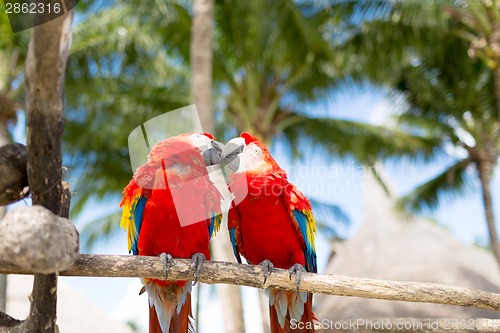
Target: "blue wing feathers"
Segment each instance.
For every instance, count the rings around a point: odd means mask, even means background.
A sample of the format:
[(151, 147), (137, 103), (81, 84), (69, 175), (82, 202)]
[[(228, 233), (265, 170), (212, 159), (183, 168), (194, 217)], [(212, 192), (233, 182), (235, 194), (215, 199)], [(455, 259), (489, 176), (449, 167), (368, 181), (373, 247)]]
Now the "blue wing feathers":
[(137, 237), (136, 238), (132, 240), (132, 252), (134, 255), (138, 255), (138, 250), (137, 246), (138, 242), (138, 238), (140, 233), (141, 226), (147, 199), (145, 196), (142, 196), (137, 202), (136, 206), (135, 204), (133, 215), (134, 219), (135, 229), (137, 233)]
[(209, 233), (209, 235), (210, 239), (211, 238), (214, 232), (215, 222), (215, 217), (213, 212), (211, 212), (210, 215)]
[(306, 215), (301, 211), (297, 210), (293, 210), (293, 214), (298, 223), (301, 234), (306, 246), (305, 253), (307, 265), (310, 269), (307, 271), (313, 272), (317, 272), (317, 265), (316, 254), (314, 246), (310, 241), (308, 235), (308, 219)]
[(210, 221), (208, 230), (210, 239), (211, 238), (214, 237), (217, 232), (219, 231), (221, 222), (222, 220), (222, 214), (218, 213), (212, 211), (211, 213), (210, 211)]
[(232, 246), (235, 257), (237, 259), (238, 263), (241, 263), (241, 259), (237, 245), (236, 237), (235, 232), (236, 232), (235, 228), (231, 228), (229, 231), (231, 243), (232, 243)]

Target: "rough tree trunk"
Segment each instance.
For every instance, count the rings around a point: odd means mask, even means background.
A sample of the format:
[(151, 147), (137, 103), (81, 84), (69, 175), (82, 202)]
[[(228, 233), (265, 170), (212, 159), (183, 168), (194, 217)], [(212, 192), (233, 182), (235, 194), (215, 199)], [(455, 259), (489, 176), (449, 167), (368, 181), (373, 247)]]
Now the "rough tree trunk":
[(213, 109), (212, 86), (212, 24), (214, 9), (214, 0), (194, 0), (194, 14), (191, 31), (190, 59), (191, 65), (191, 93), (195, 102), (203, 129), (208, 132), (213, 132), (215, 125)]
[[(71, 38), (72, 12), (49, 22), (33, 28), (27, 56), (25, 81), (27, 90), (28, 112), (27, 116), (28, 136), (28, 160), (27, 169), (33, 204), (43, 205), (57, 215), (61, 215), (63, 207), (62, 164), (61, 152), (64, 123), (64, 83), (66, 66)], [(58, 332), (56, 324), (57, 282), (58, 274), (35, 274), (30, 313), (25, 325), (26, 332), (42, 332), (53, 333)]]
[[(191, 90), (204, 131), (213, 133), (215, 129), (215, 125), (213, 109), (212, 88), (212, 25), (214, 9), (214, 0), (194, 0), (194, 14), (192, 26), (190, 51), (191, 63)], [(223, 309), (225, 309), (224, 321), (226, 333), (241, 333), (245, 331), (244, 324), (243, 309), (241, 291), (240, 287), (225, 285), (218, 285), (217, 290), (221, 300)], [(234, 257), (230, 245), (229, 237), (227, 232), (221, 231), (217, 236), (217, 242), (212, 242), (212, 250), (214, 259), (226, 261), (233, 261)]]
[(498, 237), (498, 233), (496, 229), (495, 219), (494, 215), (491, 191), (491, 180), (493, 172), (494, 165), (491, 161), (487, 160), (483, 160), (479, 162), (477, 166), (480, 179), (482, 195), (483, 199), (483, 203), (491, 247), (495, 258), (500, 268), (500, 246)]

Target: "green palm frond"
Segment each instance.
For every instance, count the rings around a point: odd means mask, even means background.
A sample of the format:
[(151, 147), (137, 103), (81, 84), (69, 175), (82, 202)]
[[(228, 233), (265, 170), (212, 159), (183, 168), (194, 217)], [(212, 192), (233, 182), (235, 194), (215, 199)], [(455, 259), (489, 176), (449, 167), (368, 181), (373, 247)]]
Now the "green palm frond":
[[(151, 52), (164, 51), (168, 48), (178, 50), (177, 55), (187, 56), (185, 52), (188, 45), (190, 18), (187, 8), (179, 1), (156, 0), (153, 9), (150, 4), (142, 1), (131, 0), (129, 1), (121, 1), (110, 7), (106, 7), (87, 17), (75, 27), (73, 43), (71, 53), (83, 52), (87, 54), (92, 53), (97, 57), (111, 53), (118, 55), (127, 51), (127, 45), (136, 45), (147, 49)], [(138, 57), (136, 61), (142, 61)]]
[(5, 122), (17, 122), (17, 111), (25, 108), (24, 70), (27, 51), (27, 47), (30, 34), (29, 31), (25, 31), (13, 33), (11, 29), (9, 19), (3, 2), (0, 5), (0, 121)]
[(71, 54), (82, 52), (88, 52), (92, 49), (98, 51), (110, 52), (110, 50), (117, 50), (117, 45), (126, 41), (127, 35), (133, 28), (132, 33), (136, 32), (133, 26), (125, 28), (125, 24), (119, 19), (130, 13), (128, 7), (116, 6), (97, 13), (89, 17), (85, 20), (75, 26), (73, 33), (73, 39), (71, 49)]
[(379, 172), (376, 164), (371, 165), (365, 166), (368, 170), (370, 174), (373, 178), (379, 185), (388, 197), (389, 197), (393, 194), (392, 193), (390, 189)]
[(353, 24), (363, 21), (367, 21), (377, 19), (385, 16), (389, 11), (393, 5), (392, 5), (391, 1), (383, 0), (349, 0), (345, 1), (332, 1), (325, 5), (326, 13), (329, 15), (332, 25)]
[(416, 114), (412, 112), (405, 112), (395, 116), (397, 124), (407, 131), (415, 133), (420, 133), (425, 136), (431, 136), (440, 137), (444, 140), (448, 139), (454, 143), (459, 141), (459, 138), (457, 137), (453, 127), (445, 121), (445, 122), (440, 121), (432, 115), (426, 114)]
[(440, 138), (415, 135), (410, 134), (399, 129), (395, 129), (348, 120), (327, 118), (318, 118), (295, 114), (290, 116), (288, 124), (283, 130), (284, 138), (290, 147), (318, 147), (331, 155), (343, 157), (353, 157), (363, 164), (373, 164), (377, 159), (391, 157), (400, 157), (405, 156), (427, 160), (433, 157), (436, 149), (440, 144)]
[[(253, 112), (251, 103), (263, 104), (270, 103), (273, 97), (281, 98), (284, 93), (292, 92), (303, 99), (312, 99), (331, 84), (330, 75), (325, 67), (333, 65), (332, 59), (335, 55), (323, 33), (321, 27), (329, 22), (324, 10), (319, 10), (311, 3), (298, 3), (289, 0), (271, 1), (258, 0), (256, 1), (227, 1), (216, 4), (215, 48), (214, 77), (216, 82), (230, 87), (232, 91), (228, 94), (245, 102), (239, 106), (238, 113)], [(272, 95), (272, 88), (278, 95)]]
[(397, 205), (399, 209), (414, 212), (418, 212), (426, 209), (431, 211), (437, 208), (440, 203), (446, 199), (451, 199), (463, 193), (467, 187), (471, 185), (467, 171), (468, 167), (472, 164), (470, 159), (463, 159), (456, 162), (448, 167), (442, 172), (430, 180), (418, 187), (409, 194), (399, 199)]
[(115, 235), (120, 231), (120, 220), (122, 212), (121, 211), (115, 211), (105, 216), (95, 220), (89, 222), (80, 230), (81, 244), (83, 244), (85, 251), (89, 251), (95, 246), (96, 242), (106, 240)]
[(351, 221), (348, 215), (340, 206), (333, 204), (327, 203), (311, 198), (310, 197), (310, 201), (313, 208), (313, 212), (316, 220), (316, 224), (319, 232), (330, 238), (345, 238), (345, 236), (342, 232), (350, 225)]
[(2, 48), (6, 46), (13, 37), (12, 31), (9, 23), (9, 19), (5, 9), (4, 3), (0, 4), (0, 36), (2, 36), (0, 39), (0, 47)]
[(439, 55), (441, 50), (440, 41), (442, 36), (448, 32), (447, 22), (443, 14), (443, 6), (448, 1), (429, 0), (427, 1), (393, 1), (384, 11), (383, 15), (378, 15), (374, 19), (355, 22), (346, 28), (349, 32), (345, 33), (346, 38), (341, 39), (336, 51), (346, 57), (345, 72), (356, 79), (362, 80), (368, 77), (387, 84), (391, 84), (401, 76), (401, 67), (406, 67), (416, 62), (414, 55), (415, 51), (430, 50), (427, 45), (433, 45), (432, 51)]
[[(473, 20), (473, 25), (470, 27), (481, 32), (487, 35), (490, 34), (493, 29), (492, 24), (490, 21), (489, 12), (493, 12), (487, 8), (486, 1), (476, 0), (466, 0), (467, 6)], [(498, 8), (495, 9), (498, 11)]]

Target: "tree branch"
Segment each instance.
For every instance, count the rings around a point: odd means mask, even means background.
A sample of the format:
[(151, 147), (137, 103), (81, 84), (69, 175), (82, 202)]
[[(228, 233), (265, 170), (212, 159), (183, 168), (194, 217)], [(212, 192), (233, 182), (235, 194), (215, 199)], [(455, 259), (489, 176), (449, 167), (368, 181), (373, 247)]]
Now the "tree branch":
[[(472, 289), (429, 283), (380, 280), (332, 275), (308, 273), (304, 273), (301, 284), (300, 290), (316, 293), (397, 301), (431, 303), (471, 307), (489, 310), (500, 311), (500, 294), (493, 293)], [(59, 274), (66, 276), (132, 277), (146, 277), (162, 279), (165, 275), (162, 266), (161, 260), (157, 257), (106, 255), (94, 255), (86, 254), (80, 256), (73, 266)], [(265, 285), (263, 285), (263, 275), (260, 266), (245, 265), (223, 262), (209, 261), (204, 264), (199, 281), (208, 284), (216, 284), (220, 283), (249, 286), (259, 288), (274, 288), (286, 290), (296, 290), (295, 279), (290, 279), (288, 270), (278, 269), (269, 276)], [(193, 280), (194, 276), (191, 270), (191, 261), (187, 259), (175, 259), (169, 271), (169, 280)], [(0, 259), (0, 273), (9, 274), (30, 274), (30, 272)]]
[(2, 327), (14, 327), (21, 324), (23, 322), (12, 317), (7, 314), (0, 312), (0, 332), (2, 332)]
[[(64, 84), (66, 67), (71, 39), (72, 11), (57, 18), (33, 28), (27, 55), (25, 81), (28, 105), (27, 121), (28, 131), (27, 173), (33, 205), (42, 205), (57, 215), (61, 215), (63, 193), (62, 178), (62, 137), (64, 125)], [(30, 311), (28, 318), (22, 325), (26, 332), (55, 333), (59, 331), (56, 325), (57, 283), (58, 277), (57, 272), (50, 274), (35, 274)], [(49, 3), (56, 3), (52, 0)]]
[(27, 194), (22, 191), (28, 186), (27, 172), (26, 168), (27, 162), (27, 151), (26, 146), (18, 143), (13, 144), (7, 144), (0, 147), (0, 175), (8, 175), (8, 177), (0, 177), (0, 205), (3, 206), (21, 200)]

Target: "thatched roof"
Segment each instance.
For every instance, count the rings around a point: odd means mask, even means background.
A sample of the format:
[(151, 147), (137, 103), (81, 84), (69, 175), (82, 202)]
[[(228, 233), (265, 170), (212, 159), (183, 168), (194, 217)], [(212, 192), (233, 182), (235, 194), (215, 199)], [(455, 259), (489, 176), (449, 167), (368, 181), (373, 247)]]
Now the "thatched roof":
[[(387, 196), (378, 183), (368, 175), (365, 181), (365, 221), (355, 236), (335, 247), (336, 254), (328, 264), (327, 273), (350, 276), (393, 280), (431, 282), (479, 289), (492, 292), (500, 292), (500, 271), (491, 253), (472, 245), (465, 244), (457, 239), (447, 230), (422, 218), (404, 217), (394, 211), (394, 200)], [(316, 299), (316, 314), (319, 319), (329, 319), (336, 320), (366, 318), (401, 317), (434, 318), (441, 317), (461, 319), (483, 317), (500, 318), (500, 313), (469, 308), (442, 305), (384, 301), (355, 298), (318, 295)], [(484, 223), (479, 216), (477, 220), (469, 223)]]
[[(58, 286), (57, 313), (57, 323), (61, 332), (68, 333), (132, 333), (132, 330), (126, 325), (113, 318), (107, 314), (97, 306), (86, 299), (74, 289), (61, 281), (59, 281)], [(8, 275), (8, 282), (7, 307), (7, 313), (17, 319), (25, 319), (29, 312), (29, 303), (28, 296), (30, 295), (33, 283), (33, 276)]]

